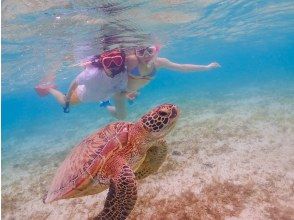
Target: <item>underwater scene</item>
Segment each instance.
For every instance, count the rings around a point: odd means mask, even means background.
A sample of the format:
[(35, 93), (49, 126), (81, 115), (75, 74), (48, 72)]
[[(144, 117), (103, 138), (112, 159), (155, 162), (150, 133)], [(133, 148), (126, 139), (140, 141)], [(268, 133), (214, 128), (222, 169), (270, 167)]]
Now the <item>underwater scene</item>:
[[(110, 0), (42, 0), (3, 0), (2, 5), (2, 46), (1, 99), (2, 109), (1, 138), (1, 219), (43, 219), (49, 220), (88, 219), (173, 220), (183, 219), (200, 220), (275, 219), (289, 220), (294, 218), (294, 2), (289, 0), (274, 1), (218, 0), (140, 0), (136, 1)], [(115, 55), (99, 56), (98, 61), (105, 80), (114, 80), (131, 69), (123, 80), (144, 82), (141, 87), (132, 90), (133, 97), (122, 97), (126, 110), (124, 117), (115, 117), (110, 110), (116, 103), (115, 95), (107, 90), (111, 84), (101, 83), (97, 87), (105, 87), (104, 93), (110, 94), (110, 105), (106, 96), (91, 102), (83, 102), (78, 93), (68, 91), (71, 84), (81, 72), (88, 68), (86, 63), (92, 57), (117, 48), (121, 49)], [(133, 57), (139, 66), (132, 69), (128, 63)], [(112, 67), (125, 69), (113, 76)], [(144, 68), (141, 60), (151, 56)], [(130, 88), (126, 88), (118, 94), (127, 94)], [(56, 102), (56, 97), (62, 97), (61, 101)], [(72, 94), (71, 99), (67, 100), (68, 94)]]

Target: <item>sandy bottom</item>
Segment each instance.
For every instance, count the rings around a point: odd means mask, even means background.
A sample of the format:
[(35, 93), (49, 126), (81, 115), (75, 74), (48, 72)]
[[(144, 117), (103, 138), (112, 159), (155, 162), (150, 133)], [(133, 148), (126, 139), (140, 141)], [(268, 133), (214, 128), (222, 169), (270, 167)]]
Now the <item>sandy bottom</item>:
[[(169, 153), (166, 161), (157, 173), (139, 182), (138, 199), (129, 219), (221, 219), (279, 219), (288, 220), (293, 219), (294, 213), (294, 106), (293, 99), (270, 97), (265, 96), (237, 99), (229, 98), (235, 94), (228, 94), (226, 99), (219, 101), (194, 101), (180, 105), (183, 113), (175, 129), (166, 139), (169, 144)], [(59, 201), (44, 205), (41, 200), (46, 188), (50, 183), (57, 167), (72, 146), (64, 140), (46, 141), (53, 147), (43, 152), (33, 152), (23, 160), (31, 162), (17, 162), (2, 174), (2, 219), (85, 219), (93, 217), (102, 209), (107, 191), (93, 196)]]

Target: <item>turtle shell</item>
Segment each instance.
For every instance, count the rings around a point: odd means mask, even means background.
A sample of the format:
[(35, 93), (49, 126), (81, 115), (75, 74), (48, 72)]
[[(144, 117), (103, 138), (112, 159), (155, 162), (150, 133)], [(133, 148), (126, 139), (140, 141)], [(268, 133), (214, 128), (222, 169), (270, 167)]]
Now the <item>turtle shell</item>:
[(122, 122), (118, 122), (109, 125), (101, 129), (87, 137), (82, 142), (72, 149), (70, 153), (62, 163), (58, 169), (50, 187), (44, 199), (45, 204), (46, 203), (61, 199), (76, 197), (98, 193), (108, 188), (108, 184), (99, 184), (105, 177), (102, 169), (107, 159), (113, 155), (115, 150), (122, 146), (126, 146), (128, 138), (129, 127), (130, 123)]

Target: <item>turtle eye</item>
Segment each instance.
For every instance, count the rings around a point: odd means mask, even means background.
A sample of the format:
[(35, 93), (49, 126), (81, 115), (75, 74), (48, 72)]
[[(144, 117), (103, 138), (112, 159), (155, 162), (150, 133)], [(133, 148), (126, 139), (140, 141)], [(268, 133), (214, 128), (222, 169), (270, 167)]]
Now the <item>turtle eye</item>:
[(160, 110), (159, 113), (160, 116), (167, 116), (169, 114), (167, 112)]

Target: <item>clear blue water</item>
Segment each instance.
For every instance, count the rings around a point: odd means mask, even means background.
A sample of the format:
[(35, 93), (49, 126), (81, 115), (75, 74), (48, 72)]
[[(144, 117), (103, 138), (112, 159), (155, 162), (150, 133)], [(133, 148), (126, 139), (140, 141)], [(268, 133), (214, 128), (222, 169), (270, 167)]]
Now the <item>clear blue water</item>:
[[(38, 186), (32, 196), (41, 195), (47, 182), (39, 186), (35, 176), (43, 175), (43, 169), (47, 169), (51, 178), (57, 165), (68, 151), (85, 136), (100, 127), (116, 120), (96, 103), (85, 104), (72, 108), (70, 114), (64, 114), (61, 108), (52, 97), (39, 98), (32, 89), (50, 69), (54, 63), (65, 56), (70, 57), (63, 62), (61, 70), (57, 74), (57, 87), (65, 92), (70, 82), (82, 69), (70, 67), (81, 58), (91, 55), (96, 49), (101, 51), (101, 40), (105, 33), (118, 38), (117, 42), (111, 42), (108, 46), (115, 45), (122, 41), (126, 47), (135, 45), (139, 42), (159, 42), (164, 46), (160, 53), (160, 57), (165, 57), (175, 62), (182, 63), (207, 64), (213, 61), (219, 62), (222, 67), (213, 71), (186, 74), (160, 69), (155, 79), (141, 91), (140, 95), (133, 105), (128, 106), (128, 121), (135, 120), (155, 105), (165, 102), (171, 102), (180, 106), (184, 115), (195, 111), (195, 117), (199, 117), (213, 105), (217, 103), (218, 109), (212, 109), (220, 115), (237, 106), (239, 101), (255, 98), (260, 98), (259, 104), (265, 108), (272, 103), (279, 103), (293, 110), (294, 100), (294, 7), (293, 1), (198, 1), (138, 1), (134, 3), (124, 3), (120, 1), (101, 1), (110, 4), (102, 15), (98, 3), (67, 1), (64, 6), (52, 3), (52, 8), (38, 5), (30, 10), (21, 3), (16, 1), (12, 5), (19, 5), (16, 11), (6, 6), (3, 11), (2, 46), (2, 147), (2, 186), (5, 193), (17, 190), (22, 194), (31, 187)], [(13, 212), (5, 207), (2, 216), (6, 217)], [(17, 197), (20, 204), (22, 199), (12, 192), (11, 198)], [(133, 20), (131, 14), (136, 12), (137, 20)], [(104, 18), (106, 23), (100, 24), (97, 20)], [(98, 19), (91, 25), (91, 19)], [(28, 201), (33, 198), (27, 197), (23, 200)], [(284, 115), (283, 108), (278, 114)], [(117, 13), (109, 12), (110, 8)], [(293, 114), (289, 117), (293, 122)]]

